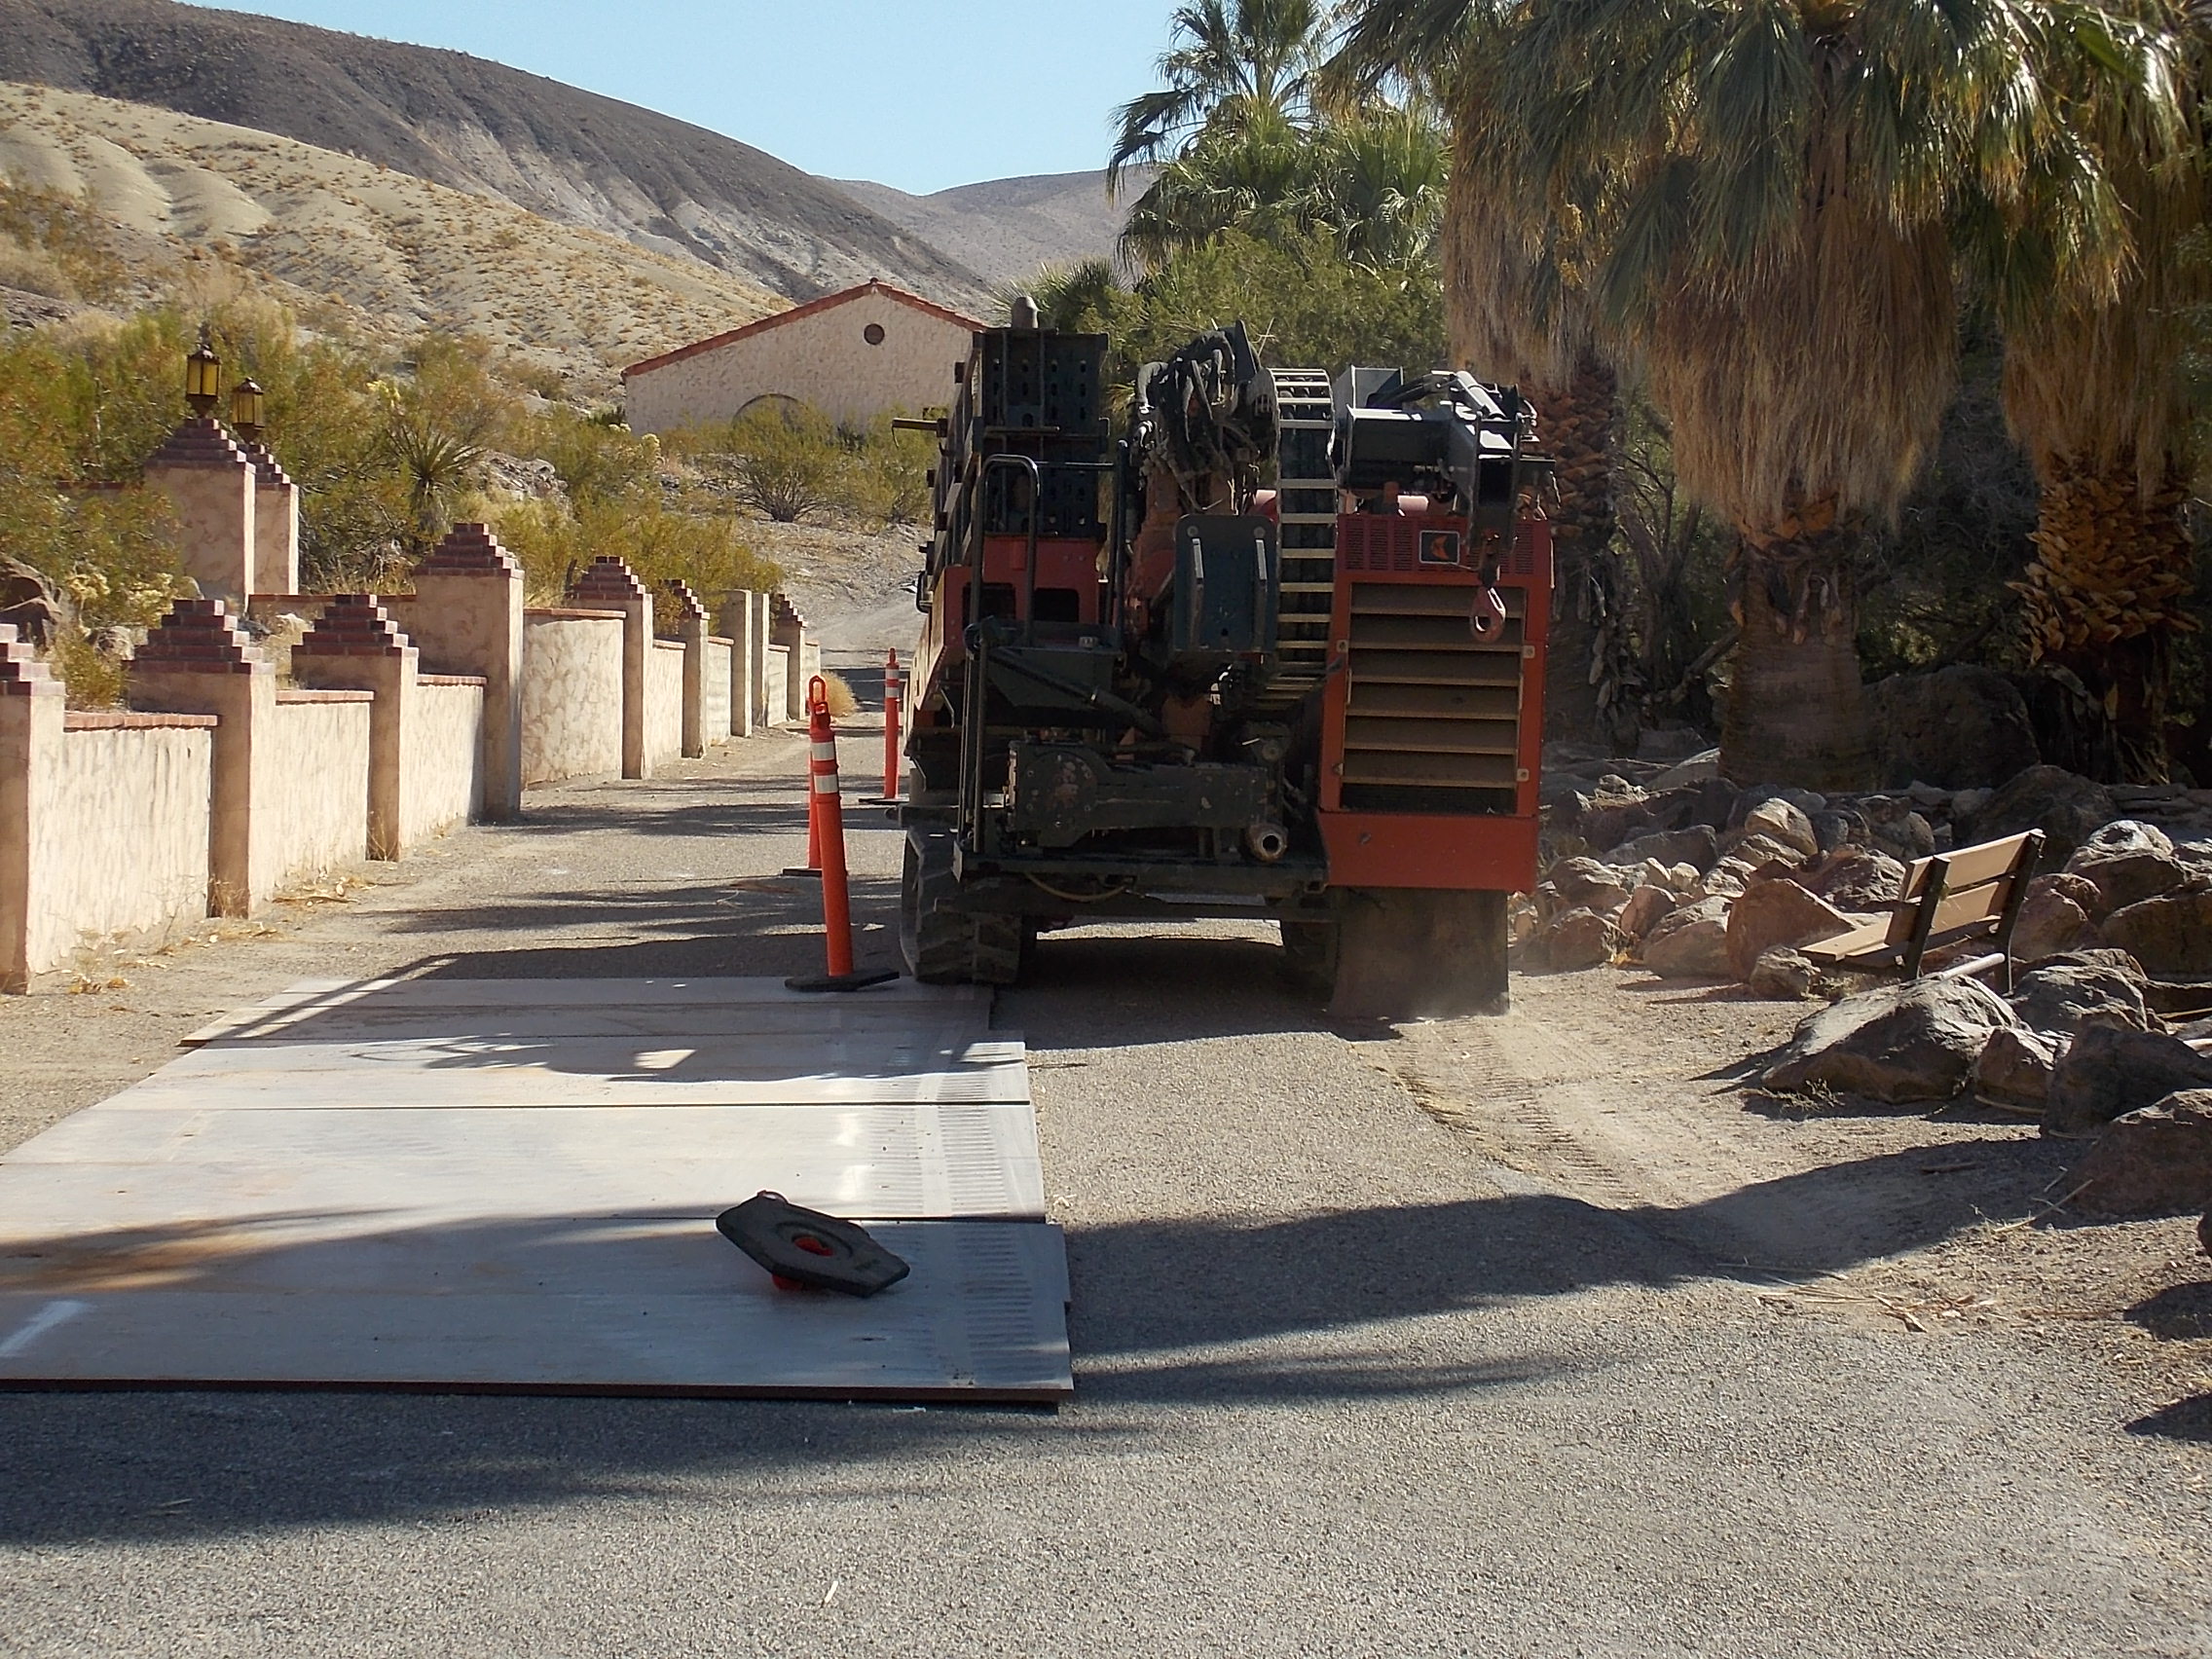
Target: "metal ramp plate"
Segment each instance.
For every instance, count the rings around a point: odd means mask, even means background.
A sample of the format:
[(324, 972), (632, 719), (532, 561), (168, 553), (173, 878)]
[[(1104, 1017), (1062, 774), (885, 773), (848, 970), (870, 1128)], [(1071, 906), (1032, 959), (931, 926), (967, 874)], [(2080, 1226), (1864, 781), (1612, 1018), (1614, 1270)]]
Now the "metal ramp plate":
[[(1070, 1391), (1059, 1233), (1044, 1225), (1042, 1181), (1021, 1044), (985, 1036), (987, 996), (905, 986), (879, 1001), (797, 998), (773, 981), (413, 981), (395, 984), (310, 982), (216, 1023), (194, 1053), (0, 1158), (0, 1385), (387, 1385), (394, 1387), (1042, 1400)], [(915, 1267), (908, 1280), (868, 1301), (781, 1292), (714, 1231), (713, 1215), (761, 1188), (866, 1224)]]

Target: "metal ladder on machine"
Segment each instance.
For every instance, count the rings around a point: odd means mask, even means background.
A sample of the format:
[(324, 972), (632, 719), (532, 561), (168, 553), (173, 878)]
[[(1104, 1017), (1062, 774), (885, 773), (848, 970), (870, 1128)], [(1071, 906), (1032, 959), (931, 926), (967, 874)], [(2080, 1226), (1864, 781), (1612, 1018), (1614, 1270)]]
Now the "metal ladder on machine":
[(1288, 707), (1305, 698), (1325, 676), (1334, 592), (1338, 491), (1327, 458), (1335, 409), (1330, 376), (1319, 370), (1273, 370), (1280, 437), (1278, 451), (1281, 577), (1278, 609), (1278, 668), (1262, 702), (1268, 707)]

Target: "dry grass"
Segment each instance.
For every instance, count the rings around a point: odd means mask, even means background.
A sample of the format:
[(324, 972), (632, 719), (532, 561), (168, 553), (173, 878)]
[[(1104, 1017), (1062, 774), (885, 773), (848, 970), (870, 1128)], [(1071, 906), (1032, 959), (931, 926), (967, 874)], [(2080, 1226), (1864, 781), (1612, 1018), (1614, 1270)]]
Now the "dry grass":
[(861, 708), (858, 698), (847, 682), (835, 673), (824, 671), (819, 678), (824, 682), (830, 712), (834, 719), (848, 719), (858, 714)]

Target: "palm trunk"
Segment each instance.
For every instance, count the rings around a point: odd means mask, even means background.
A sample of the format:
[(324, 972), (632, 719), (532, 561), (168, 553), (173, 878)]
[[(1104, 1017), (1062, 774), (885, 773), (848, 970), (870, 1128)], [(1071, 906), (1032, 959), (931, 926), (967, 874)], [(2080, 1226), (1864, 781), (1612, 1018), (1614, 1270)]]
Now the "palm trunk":
[(1871, 749), (1862, 704), (1852, 563), (1864, 527), (1854, 518), (1836, 519), (1831, 506), (1823, 514), (1817, 507), (1762, 535), (1740, 534), (1734, 559), (1741, 634), (1723, 723), (1721, 764), (1724, 775), (1744, 784), (1776, 784), (1822, 791), (1867, 788), (1872, 772)]
[(1585, 353), (1562, 389), (1531, 394), (1538, 416), (1538, 448), (1556, 460), (1559, 499), (1551, 509), (1555, 549), (1555, 592), (1545, 688), (1545, 732), (1548, 739), (1609, 747), (1634, 730), (1634, 716), (1619, 672), (1626, 653), (1620, 559), (1613, 545), (1616, 521), (1614, 491), (1620, 424), (1616, 378), (1611, 368)]
[(2188, 490), (2169, 460), (2156, 489), (2147, 495), (2140, 487), (2136, 459), (2129, 453), (2103, 464), (2084, 461), (2055, 461), (2043, 480), (2034, 560), (2021, 585), (2031, 653), (2036, 660), (2071, 670), (2103, 705), (2116, 736), (2124, 783), (2165, 783), (2171, 773), (2166, 729), (2173, 634), (2194, 627), (2183, 602), (2193, 586), (2194, 550), (2183, 515)]

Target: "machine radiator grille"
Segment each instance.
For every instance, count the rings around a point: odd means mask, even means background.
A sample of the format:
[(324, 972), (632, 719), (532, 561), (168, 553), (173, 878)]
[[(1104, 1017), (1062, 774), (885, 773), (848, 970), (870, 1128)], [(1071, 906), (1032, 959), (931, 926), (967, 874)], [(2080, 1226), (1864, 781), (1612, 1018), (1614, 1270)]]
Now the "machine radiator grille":
[[(1477, 639), (1468, 620), (1476, 590), (1466, 585), (1353, 582), (1349, 594), (1349, 656), (1341, 780), (1343, 807), (1351, 810), (1468, 813), (1511, 813), (1520, 777), (1523, 654), (1528, 595), (1522, 588), (1501, 589), (1508, 619), (1494, 637)], [(1407, 533), (1346, 540), (1346, 569), (1375, 570), (1378, 557), (1395, 562), (1403, 545), (1418, 562), (1420, 521), (1377, 519), (1375, 524)], [(1354, 549), (1369, 564), (1353, 565)]]

